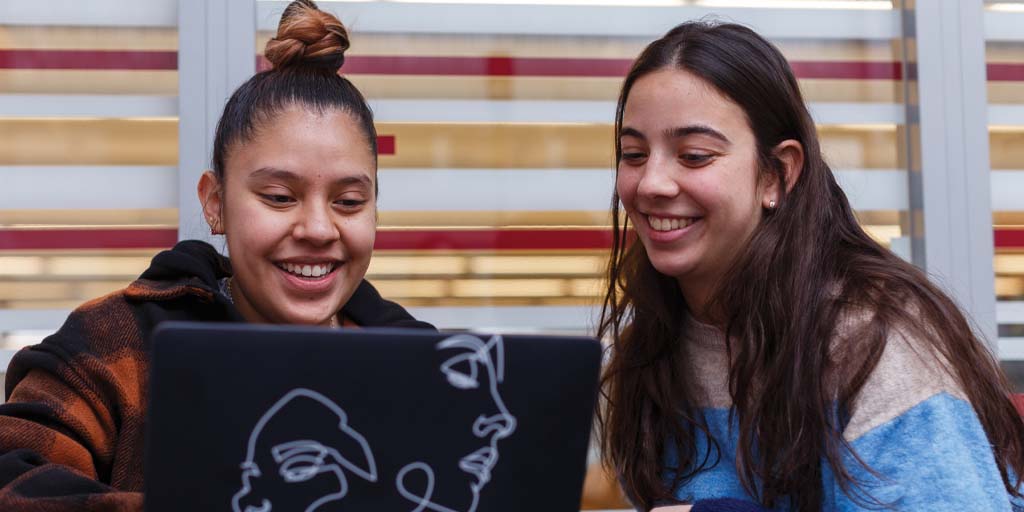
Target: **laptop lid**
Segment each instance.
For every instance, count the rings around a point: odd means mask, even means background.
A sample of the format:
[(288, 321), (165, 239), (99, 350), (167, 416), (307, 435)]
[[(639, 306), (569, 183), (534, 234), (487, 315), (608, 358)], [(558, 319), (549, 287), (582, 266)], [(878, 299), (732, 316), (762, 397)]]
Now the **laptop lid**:
[(544, 510), (578, 510), (601, 357), (599, 342), (586, 338), (534, 336), (489, 336), (409, 330), (341, 329), (174, 322), (157, 329), (154, 339), (146, 454), (146, 510), (219, 510), (245, 512), (267, 511), (390, 510), (449, 512)]

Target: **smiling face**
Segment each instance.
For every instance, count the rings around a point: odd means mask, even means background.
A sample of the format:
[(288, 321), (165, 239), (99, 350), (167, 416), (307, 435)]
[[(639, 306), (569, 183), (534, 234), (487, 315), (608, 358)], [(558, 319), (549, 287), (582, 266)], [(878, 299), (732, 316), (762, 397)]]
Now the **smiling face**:
[(353, 117), (337, 109), (318, 114), (300, 106), (289, 107), (259, 127), (253, 138), (232, 146), (221, 183), (211, 172), (205, 174), (199, 188), (207, 218), (213, 218), (225, 234), (233, 268), (232, 294), (239, 311), (251, 322), (331, 325), (366, 273), (372, 251), (376, 227), (376, 160), (366, 137)]
[(618, 164), (616, 188), (619, 197), (655, 269), (676, 279), (691, 309), (699, 310), (738, 254), (743, 250), (761, 218), (765, 190), (758, 178), (757, 143), (743, 110), (705, 81), (684, 70), (662, 69), (643, 76), (634, 83), (625, 104), (620, 134), (621, 158)]

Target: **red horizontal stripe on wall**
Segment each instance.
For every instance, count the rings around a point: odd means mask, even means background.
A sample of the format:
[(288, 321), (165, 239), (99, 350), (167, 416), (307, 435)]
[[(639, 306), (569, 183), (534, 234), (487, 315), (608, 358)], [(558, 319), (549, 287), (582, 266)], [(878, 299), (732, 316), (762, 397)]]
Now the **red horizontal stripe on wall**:
[(994, 244), (996, 248), (1024, 250), (1024, 228), (999, 228), (994, 230)]
[(396, 152), (396, 140), (394, 135), (379, 135), (377, 138), (378, 155), (394, 155)]
[(987, 79), (990, 81), (1024, 81), (1024, 64), (998, 63), (991, 63), (987, 65)]
[(428, 230), (390, 231), (377, 231), (375, 249), (380, 250), (504, 250), (529, 249), (540, 250), (605, 249), (611, 246), (611, 231), (601, 229), (551, 230)]
[[(624, 77), (633, 61), (629, 59), (521, 57), (425, 56), (375, 56), (347, 56), (343, 72), (349, 74), (481, 76), (607, 77)], [(177, 54), (171, 51), (45, 50), (0, 50), (0, 69), (172, 70), (177, 69)], [(870, 61), (791, 61), (794, 72), (800, 78), (865, 79), (900, 79), (902, 75), (900, 62)], [(257, 70), (268, 69), (269, 65), (265, 58), (257, 55)], [(1024, 72), (1024, 65), (989, 65), (994, 66), (1015, 66), (1021, 69), (1011, 70), (1011, 77)], [(995, 76), (1003, 76), (1007, 71), (1002, 71)], [(990, 79), (995, 79), (990, 68)]]
[(804, 79), (867, 79), (900, 80), (903, 76), (901, 62), (857, 61), (791, 61), (790, 64), (796, 77)]
[(353, 56), (346, 59), (343, 73), (352, 74), (480, 76), (603, 77), (624, 77), (633, 62), (629, 59), (545, 58), (510, 57), (441, 57), (419, 56)]
[[(632, 62), (628, 59), (546, 58), (516, 57), (464, 57), (428, 56), (347, 56), (342, 70), (342, 74), (418, 75), (481, 76), (606, 77), (624, 77), (628, 71)], [(257, 70), (262, 71), (270, 68), (269, 62), (262, 56), (257, 56)]]
[[(510, 230), (495, 229), (475, 230), (424, 230), (381, 231), (377, 233), (375, 249), (380, 250), (558, 250), (605, 249), (610, 247), (611, 231), (602, 229)], [(74, 229), (36, 230), (0, 229), (0, 250), (54, 250), (163, 248), (172, 247), (177, 240), (177, 230), (169, 228), (147, 229)], [(1024, 228), (999, 228), (994, 231), (996, 248), (1006, 250), (1024, 250)]]
[[(604, 77), (624, 77), (633, 61), (626, 59), (514, 57), (402, 56), (349, 56), (343, 69), (346, 74), (489, 76)], [(0, 49), (0, 69), (148, 70), (177, 70), (177, 53), (173, 51), (141, 50), (136, 51)], [(903, 78), (901, 63), (897, 61), (803, 61), (795, 60), (790, 62), (796, 76), (803, 79), (875, 79), (898, 80)], [(988, 81), (1024, 81), (1024, 63), (991, 63), (986, 65)], [(269, 65), (263, 56), (257, 56), (257, 70), (267, 69)]]
[(0, 50), (0, 69), (57, 69), (80, 70), (177, 70), (177, 51), (121, 51), (99, 50)]
[(64, 250), (83, 249), (119, 249), (164, 248), (173, 246), (177, 240), (177, 229), (167, 228), (155, 228), (151, 229), (88, 229), (0, 230), (0, 250), (41, 250), (60, 249)]

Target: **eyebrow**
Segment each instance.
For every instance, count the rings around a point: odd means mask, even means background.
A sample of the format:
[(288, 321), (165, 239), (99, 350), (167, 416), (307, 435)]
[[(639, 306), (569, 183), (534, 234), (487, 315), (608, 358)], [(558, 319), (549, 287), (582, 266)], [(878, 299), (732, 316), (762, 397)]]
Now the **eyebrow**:
[[(270, 167), (264, 167), (250, 173), (249, 179), (261, 179), (265, 178), (276, 179), (292, 182), (301, 182), (306, 180), (301, 176), (288, 170)], [(366, 174), (360, 174), (355, 176), (348, 176), (337, 179), (332, 182), (333, 185), (342, 186), (346, 186), (356, 184), (372, 185), (372, 181)]]
[[(681, 138), (693, 135), (706, 135), (728, 144), (731, 142), (725, 135), (709, 126), (700, 124), (695, 124), (667, 129), (664, 133), (670, 138)], [(632, 127), (623, 127), (620, 131), (619, 137), (631, 136), (642, 139), (646, 139), (642, 132)]]

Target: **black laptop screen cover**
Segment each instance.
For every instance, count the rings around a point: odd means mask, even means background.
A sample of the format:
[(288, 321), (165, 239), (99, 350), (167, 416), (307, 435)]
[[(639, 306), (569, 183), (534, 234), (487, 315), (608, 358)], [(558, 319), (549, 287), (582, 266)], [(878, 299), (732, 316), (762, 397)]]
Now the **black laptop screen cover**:
[(150, 416), (147, 423), (146, 510), (328, 511), (333, 510), (391, 510), (449, 512), (543, 510), (578, 510), (600, 361), (600, 345), (591, 339), (443, 334), (401, 330), (380, 331), (171, 324), (156, 335)]

